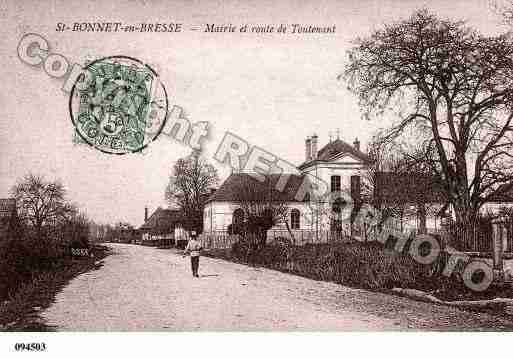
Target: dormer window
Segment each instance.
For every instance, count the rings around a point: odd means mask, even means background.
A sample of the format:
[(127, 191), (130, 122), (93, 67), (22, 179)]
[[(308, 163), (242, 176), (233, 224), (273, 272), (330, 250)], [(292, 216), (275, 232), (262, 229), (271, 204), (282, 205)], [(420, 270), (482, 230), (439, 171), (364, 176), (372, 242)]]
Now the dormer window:
[(331, 192), (337, 192), (341, 190), (341, 177), (338, 175), (334, 175), (332, 176), (331, 177)]

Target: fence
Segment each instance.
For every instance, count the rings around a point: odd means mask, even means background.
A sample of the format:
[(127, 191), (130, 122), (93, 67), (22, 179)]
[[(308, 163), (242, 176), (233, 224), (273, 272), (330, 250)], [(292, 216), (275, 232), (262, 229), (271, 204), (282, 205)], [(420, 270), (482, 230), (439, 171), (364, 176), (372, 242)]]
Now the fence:
[(313, 230), (293, 230), (290, 232), (287, 230), (269, 230), (267, 233), (267, 242), (272, 244), (275, 241), (284, 240), (290, 241), (294, 245), (301, 246), (309, 244), (333, 243), (338, 242), (348, 242), (352, 239), (348, 234), (338, 231), (321, 230), (317, 231)]
[(442, 233), (446, 244), (459, 251), (466, 252), (492, 252), (493, 234), (491, 224), (487, 225), (483, 224), (474, 224), (464, 225), (453, 223), (451, 223), (444, 226)]
[(233, 244), (240, 240), (241, 237), (239, 235), (231, 234), (225, 231), (217, 231), (215, 232), (202, 233), (198, 238), (203, 248), (208, 249), (227, 249), (231, 248)]
[(494, 235), (494, 227), (500, 227), (502, 246), (504, 252), (513, 252), (513, 221), (498, 219), (493, 221), (478, 221), (468, 225), (463, 225), (454, 223), (444, 224), (442, 232), (445, 238), (446, 244), (460, 251), (467, 252), (486, 252), (491, 253), (494, 249), (493, 241)]
[[(469, 225), (457, 224), (453, 222), (444, 224), (442, 228), (434, 229), (427, 229), (427, 234), (439, 235), (443, 242), (443, 246), (449, 246), (461, 252), (491, 253), (493, 250), (493, 229), (491, 221), (489, 222), (479, 222)], [(378, 230), (374, 229), (368, 232), (367, 239), (371, 241), (378, 239), (379, 232), (398, 231), (408, 235), (415, 235), (419, 234), (418, 230), (411, 228), (402, 231), (398, 228), (392, 227), (388, 227)], [(504, 251), (513, 251), (513, 228), (510, 223), (508, 224), (501, 222), (501, 226), (505, 226), (504, 243)]]
[[(340, 232), (326, 231), (292, 230), (292, 234), (286, 230), (269, 230), (267, 233), (267, 243), (271, 244), (285, 240), (293, 245), (300, 246), (308, 244), (335, 243), (348, 242), (352, 240), (347, 234)], [(217, 231), (200, 234), (199, 239), (203, 247), (204, 248), (229, 249), (238, 241), (242, 238), (240, 235), (230, 234), (225, 231)]]
[(144, 233), (133, 243), (141, 244), (149, 246), (167, 246), (175, 244), (175, 239), (173, 233), (162, 234), (158, 234)]

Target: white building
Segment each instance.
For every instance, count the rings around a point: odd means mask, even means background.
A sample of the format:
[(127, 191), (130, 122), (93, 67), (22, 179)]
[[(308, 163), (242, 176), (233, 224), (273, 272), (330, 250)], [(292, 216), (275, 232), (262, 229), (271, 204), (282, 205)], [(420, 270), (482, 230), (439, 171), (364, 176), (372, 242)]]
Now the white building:
[[(348, 230), (349, 221), (340, 221), (341, 216), (340, 207), (344, 205), (344, 200), (329, 194), (342, 193), (347, 196), (359, 196), (361, 171), (366, 169), (369, 163), (369, 157), (360, 150), (360, 142), (356, 139), (352, 145), (338, 139), (330, 142), (318, 151), (318, 137), (314, 135), (305, 141), (305, 160), (298, 168), (297, 173), (289, 174), (273, 174), (268, 176), (269, 181), (265, 183), (260, 182), (249, 173), (232, 173), (209, 199), (204, 209), (204, 233), (223, 231), (227, 231), (232, 224), (242, 220), (244, 211), (241, 207), (244, 202), (264, 200), (268, 197), (280, 202), (287, 208), (288, 212), (286, 218), (289, 228), (294, 231), (310, 232), (322, 230)], [(321, 204), (309, 196), (307, 188), (313, 184), (317, 185), (318, 191), (329, 195), (322, 198)], [(272, 227), (271, 232), (287, 230), (284, 222)]]
[[(387, 213), (387, 225), (406, 233), (411, 231), (433, 233), (440, 232), (449, 217), (453, 217), (451, 206), (447, 202), (441, 181), (428, 175), (412, 175), (396, 173), (367, 171), (372, 164), (368, 155), (363, 152), (357, 139), (351, 145), (339, 139), (330, 142), (318, 150), (318, 139), (315, 135), (305, 140), (305, 161), (297, 167), (297, 173), (281, 174), (270, 174), (265, 182), (258, 181), (253, 173), (232, 173), (208, 200), (204, 208), (203, 231), (206, 239), (228, 238), (222, 234), (232, 233), (244, 219), (249, 203), (256, 203), (264, 208), (272, 200), (286, 210), (280, 221), (267, 232), (267, 240), (279, 237), (291, 238), (296, 244), (301, 244), (348, 236), (361, 236), (368, 227), (353, 223), (356, 213), (347, 202), (361, 203), (361, 187), (365, 185), (364, 181), (372, 174), (373, 183), (366, 187), (373, 190), (371, 205)], [(496, 212), (502, 207), (513, 207), (513, 192), (509, 186), (502, 196), (496, 196), (483, 206), (482, 210)], [(217, 245), (229, 246), (229, 241)], [(373, 236), (368, 231), (365, 239)], [(326, 194), (319, 198), (318, 193)], [(316, 189), (309, 191), (311, 185)]]

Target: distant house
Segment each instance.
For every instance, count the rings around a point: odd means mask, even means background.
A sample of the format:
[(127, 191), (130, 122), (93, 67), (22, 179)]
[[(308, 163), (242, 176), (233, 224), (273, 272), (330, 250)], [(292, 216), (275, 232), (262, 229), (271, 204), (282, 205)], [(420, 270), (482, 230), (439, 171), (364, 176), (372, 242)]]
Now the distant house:
[(132, 244), (137, 242), (137, 241), (140, 237), (140, 231), (137, 229), (130, 226), (121, 226), (123, 227), (119, 228), (116, 234), (116, 240), (121, 243), (128, 243)]
[[(424, 176), (409, 176), (402, 174), (397, 174), (386, 172), (381, 172), (376, 174), (374, 192), (374, 197), (378, 205), (392, 207), (396, 204), (403, 204), (406, 209), (410, 212), (409, 218), (404, 218), (404, 225), (405, 229), (418, 229), (422, 228), (424, 219), (428, 231), (435, 229), (440, 229), (446, 218), (454, 218), (454, 212), (451, 205), (447, 203), (445, 191), (442, 186), (442, 182), (434, 177)], [(513, 209), (513, 186), (510, 184), (506, 184), (499, 188), (496, 194), (487, 199), (480, 209), (480, 214), (497, 214), (503, 208)]]
[(8, 232), (10, 228), (14, 225), (17, 218), (17, 212), (16, 203), (15, 199), (11, 198), (4, 198), (0, 200), (0, 238), (4, 237)]
[(499, 188), (494, 196), (491, 196), (483, 206), (483, 211), (487, 212), (497, 212), (500, 208), (509, 207), (513, 207), (513, 186), (510, 184), (504, 184)]
[(165, 209), (158, 207), (148, 218), (148, 208), (145, 209), (145, 223), (138, 229), (141, 235), (140, 240), (142, 244), (153, 245), (157, 245), (176, 244), (179, 240), (188, 240), (188, 235), (181, 225), (183, 218), (180, 210), (174, 209)]
[(397, 221), (396, 226), (404, 230), (414, 230), (427, 231), (440, 229), (443, 219), (447, 216), (450, 209), (446, 205), (446, 196), (441, 183), (438, 179), (432, 176), (422, 175), (417, 176), (387, 172), (379, 172), (375, 174), (374, 182), (374, 207), (382, 209), (386, 208), (394, 210), (394, 219)]

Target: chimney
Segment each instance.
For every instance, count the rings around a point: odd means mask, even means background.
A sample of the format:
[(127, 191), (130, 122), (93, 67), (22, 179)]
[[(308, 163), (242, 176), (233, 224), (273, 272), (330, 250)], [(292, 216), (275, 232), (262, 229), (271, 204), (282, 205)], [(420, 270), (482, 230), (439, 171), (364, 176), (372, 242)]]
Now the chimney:
[(360, 149), (360, 141), (358, 139), (357, 137), (353, 143), (355, 149), (359, 151)]
[(144, 221), (146, 222), (148, 219), (148, 207), (145, 207)]
[(317, 159), (317, 152), (318, 136), (315, 134), (314, 134), (311, 139), (311, 159), (313, 160)]
[(309, 161), (311, 158), (311, 142), (310, 137), (307, 137), (305, 141), (305, 161)]

